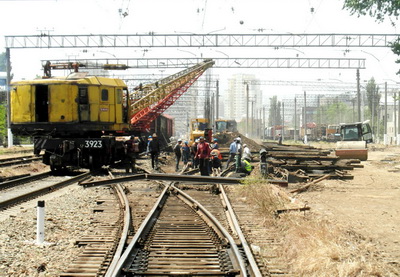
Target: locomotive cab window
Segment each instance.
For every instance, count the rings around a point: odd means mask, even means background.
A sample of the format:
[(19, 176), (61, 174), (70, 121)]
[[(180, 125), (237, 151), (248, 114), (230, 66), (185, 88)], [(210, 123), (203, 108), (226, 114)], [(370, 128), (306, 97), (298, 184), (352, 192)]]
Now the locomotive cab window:
[(80, 87), (79, 90), (79, 103), (82, 104), (88, 104), (88, 91), (87, 87)]
[(108, 101), (109, 97), (108, 94), (108, 90), (106, 89), (102, 89), (101, 94), (101, 101)]

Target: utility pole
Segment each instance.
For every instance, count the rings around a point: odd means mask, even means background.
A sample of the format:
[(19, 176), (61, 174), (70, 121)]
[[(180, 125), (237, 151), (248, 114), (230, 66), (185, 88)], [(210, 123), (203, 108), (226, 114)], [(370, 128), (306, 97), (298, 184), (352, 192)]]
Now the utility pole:
[(294, 141), (297, 141), (297, 99), (295, 96), (294, 101)]
[(265, 139), (265, 124), (266, 126), (265, 119), (265, 107), (264, 105), (262, 109), (263, 115), (262, 130), (262, 137), (264, 141)]
[(397, 120), (396, 111), (397, 113), (396, 108), (397, 110), (396, 102), (396, 98), (397, 94), (398, 93), (394, 92), (394, 106), (393, 104), (394, 108), (394, 138), (396, 138), (397, 130)]
[(11, 73), (10, 51), (11, 50), (7, 46), (6, 51), (6, 63), (7, 81), (6, 79), (7, 85), (6, 89), (7, 97), (7, 134), (8, 144), (8, 148), (11, 148), (13, 145), (13, 135), (10, 128), (11, 124), (11, 118), (10, 93)]
[[(400, 93), (399, 91), (398, 107), (398, 126), (397, 130), (399, 132), (395, 135), (397, 135), (397, 145), (400, 145)], [(396, 103), (395, 104), (396, 106)]]
[(244, 83), (246, 84), (246, 136), (248, 135), (249, 121), (249, 87), (248, 83)]
[(284, 110), (284, 104), (282, 101), (282, 132), (281, 137), (282, 135), (282, 142), (284, 139), (284, 132), (285, 126), (284, 128), (285, 123), (284, 116), (285, 115)]
[(216, 83), (216, 119), (219, 119), (219, 80), (217, 80)]
[(358, 113), (358, 122), (361, 122), (361, 102), (360, 85), (360, 73), (358, 68), (356, 72), (357, 86), (357, 97)]
[(252, 133), (251, 135), (253, 138), (254, 134), (254, 99), (252, 99), (251, 104), (251, 131)]
[(308, 143), (307, 138), (307, 128), (306, 111), (307, 107), (306, 102), (306, 91), (304, 91), (304, 117), (303, 121), (304, 127), (304, 143), (306, 144)]
[(387, 82), (385, 82), (385, 96), (384, 113), (384, 144), (386, 145), (388, 144), (387, 131)]

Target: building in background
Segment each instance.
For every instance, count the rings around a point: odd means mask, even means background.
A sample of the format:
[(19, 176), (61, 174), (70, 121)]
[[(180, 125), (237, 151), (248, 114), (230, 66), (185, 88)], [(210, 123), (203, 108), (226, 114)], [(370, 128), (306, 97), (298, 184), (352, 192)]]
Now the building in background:
[[(235, 74), (228, 81), (228, 86), (225, 92), (224, 107), (224, 119), (235, 119), (239, 124), (239, 132), (251, 134), (251, 132), (256, 131), (256, 119), (259, 118), (259, 112), (263, 105), (262, 92), (258, 85), (251, 85), (251, 81), (257, 81), (255, 75), (251, 74)], [(248, 85), (248, 91), (246, 90)]]

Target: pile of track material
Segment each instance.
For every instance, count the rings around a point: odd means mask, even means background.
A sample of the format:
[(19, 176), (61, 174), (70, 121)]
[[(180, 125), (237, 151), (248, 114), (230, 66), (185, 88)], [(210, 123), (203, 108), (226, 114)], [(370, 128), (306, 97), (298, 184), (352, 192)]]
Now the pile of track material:
[(262, 146), (257, 143), (253, 140), (249, 138), (248, 138), (240, 133), (236, 132), (222, 132), (224, 133), (215, 134), (214, 137), (218, 139), (218, 144), (219, 142), (220, 147), (229, 149), (230, 144), (232, 143), (234, 139), (240, 137), (241, 139), (242, 144), (247, 144), (251, 151), (258, 152), (262, 149)]
[(282, 176), (287, 176), (287, 180), (289, 183), (300, 182), (306, 182), (318, 179), (353, 179), (352, 175), (348, 173), (348, 170), (352, 170), (357, 167), (363, 167), (358, 159), (341, 159), (333, 154), (330, 150), (325, 150), (306, 145), (279, 145), (275, 143), (266, 143), (262, 144), (267, 152), (267, 158), (268, 172), (273, 175)]

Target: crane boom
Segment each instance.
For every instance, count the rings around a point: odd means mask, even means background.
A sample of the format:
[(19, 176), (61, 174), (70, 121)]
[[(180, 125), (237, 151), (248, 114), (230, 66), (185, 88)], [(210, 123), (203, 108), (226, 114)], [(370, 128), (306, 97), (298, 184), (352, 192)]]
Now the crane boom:
[(130, 122), (133, 130), (145, 130), (149, 128), (151, 122), (173, 104), (207, 69), (213, 66), (215, 62), (210, 59), (208, 59), (189, 68), (167, 77), (155, 83), (137, 87), (131, 96), (132, 100), (131, 109), (131, 118)]

